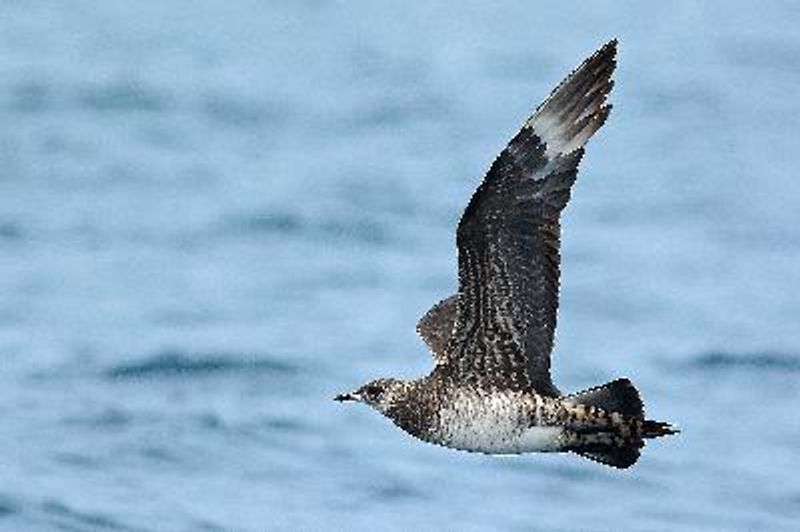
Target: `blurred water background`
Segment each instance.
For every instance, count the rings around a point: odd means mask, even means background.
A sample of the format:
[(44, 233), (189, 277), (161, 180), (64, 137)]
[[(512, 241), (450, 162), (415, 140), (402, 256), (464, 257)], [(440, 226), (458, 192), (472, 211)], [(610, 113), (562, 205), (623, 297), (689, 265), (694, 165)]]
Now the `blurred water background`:
[[(358, 1), (238, 2), (4, 1), (0, 5), (0, 529), (7, 530), (760, 530), (797, 530), (800, 522), (800, 415), (800, 297), (800, 102), (800, 5), (790, 2), (639, 2), (393, 3)], [(567, 455), (494, 458), (447, 451), (413, 441), (367, 408), (339, 406), (330, 397), (376, 376), (424, 374), (432, 363), (413, 326), (431, 304), (455, 290), (455, 223), (490, 162), (535, 106), (574, 65), (614, 35), (621, 40), (613, 116), (589, 147), (564, 223), (563, 293), (554, 368), (557, 385), (569, 392), (627, 374), (641, 387), (651, 417), (678, 422), (684, 434), (650, 444), (636, 467), (623, 473)]]

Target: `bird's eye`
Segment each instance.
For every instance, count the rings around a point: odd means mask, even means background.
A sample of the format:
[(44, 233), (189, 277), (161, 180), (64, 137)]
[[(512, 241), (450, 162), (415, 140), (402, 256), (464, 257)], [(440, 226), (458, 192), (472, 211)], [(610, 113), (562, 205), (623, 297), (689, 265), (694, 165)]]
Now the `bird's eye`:
[(378, 386), (374, 385), (370, 385), (365, 388), (365, 392), (368, 396), (373, 397), (378, 397), (382, 394), (382, 389)]

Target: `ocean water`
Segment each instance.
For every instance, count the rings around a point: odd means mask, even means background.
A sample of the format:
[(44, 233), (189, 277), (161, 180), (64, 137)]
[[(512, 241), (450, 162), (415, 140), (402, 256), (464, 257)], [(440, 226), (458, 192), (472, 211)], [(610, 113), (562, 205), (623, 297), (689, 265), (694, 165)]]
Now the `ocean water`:
[[(408, 3), (308, 1), (288, 2), (7, 1), (0, 2), (0, 529), (92, 531), (429, 530), (797, 530), (800, 526), (800, 326), (800, 102), (800, 7), (792, 2), (624, 2)], [(618, 472), (568, 454), (496, 458), (455, 452), (418, 443), (364, 407), (336, 404), (330, 398), (377, 376), (425, 374), (432, 361), (413, 330), (419, 315), (456, 288), (454, 231), (459, 215), (492, 159), (541, 99), (581, 59), (614, 35), (621, 40), (612, 118), (591, 143), (564, 220), (562, 298), (553, 376), (561, 389), (570, 392), (626, 374), (640, 387), (651, 417), (676, 422), (684, 433), (650, 443), (636, 467)]]

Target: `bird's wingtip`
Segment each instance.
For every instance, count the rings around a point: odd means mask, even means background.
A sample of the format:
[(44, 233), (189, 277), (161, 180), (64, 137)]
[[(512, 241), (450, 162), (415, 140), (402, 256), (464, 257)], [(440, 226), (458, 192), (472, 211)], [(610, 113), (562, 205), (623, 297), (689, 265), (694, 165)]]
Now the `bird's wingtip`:
[(615, 54), (617, 47), (618, 49), (619, 41), (617, 37), (613, 37), (605, 43), (600, 49), (601, 51), (608, 50), (613, 51)]

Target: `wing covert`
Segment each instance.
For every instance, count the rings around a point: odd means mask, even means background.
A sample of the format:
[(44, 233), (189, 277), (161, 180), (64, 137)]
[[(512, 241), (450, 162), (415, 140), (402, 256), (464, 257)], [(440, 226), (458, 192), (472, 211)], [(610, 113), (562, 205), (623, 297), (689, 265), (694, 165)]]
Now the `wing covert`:
[(457, 294), (444, 299), (440, 301), (431, 308), (426, 313), (419, 321), (417, 327), (417, 331), (431, 351), (437, 364), (445, 362), (445, 350), (451, 334), (456, 319), (457, 303)]

